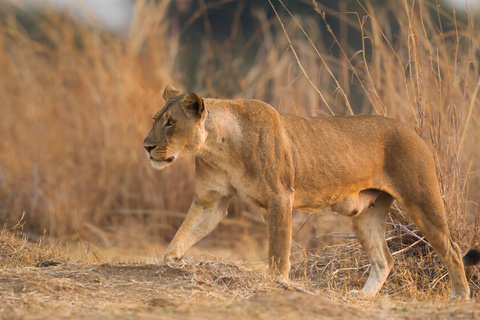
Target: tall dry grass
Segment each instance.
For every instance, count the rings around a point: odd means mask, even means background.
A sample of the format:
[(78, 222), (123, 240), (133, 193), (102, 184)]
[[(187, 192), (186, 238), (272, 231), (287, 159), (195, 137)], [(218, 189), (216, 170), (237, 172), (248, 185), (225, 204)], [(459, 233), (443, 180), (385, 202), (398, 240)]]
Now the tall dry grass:
[[(127, 35), (118, 36), (78, 22), (69, 15), (47, 10), (35, 19), (29, 30), (18, 20), (16, 11), (4, 10), (0, 19), (0, 65), (4, 66), (0, 76), (0, 218), (14, 223), (25, 211), (28, 230), (40, 233), (45, 229), (51, 234), (66, 239), (87, 239), (93, 235), (102, 237), (107, 229), (112, 235), (125, 216), (136, 216), (136, 221), (144, 224), (144, 233), (169, 239), (180, 222), (177, 212), (186, 212), (193, 196), (193, 161), (188, 156), (161, 174), (150, 168), (142, 149), (142, 141), (150, 126), (150, 117), (162, 106), (161, 91), (166, 84), (194, 83), (194, 88), (182, 88), (213, 97), (255, 98), (267, 101), (280, 111), (319, 116), (359, 113), (376, 113), (398, 118), (416, 128), (419, 134), (430, 144), (437, 163), (438, 175), (453, 234), (464, 249), (472, 242), (474, 228), (471, 219), (478, 213), (480, 156), (477, 146), (480, 134), (476, 93), (478, 88), (480, 37), (475, 31), (477, 13), (470, 12), (463, 18), (448, 5), (436, 6), (426, 1), (395, 0), (377, 8), (366, 2), (341, 6), (342, 12), (334, 12), (316, 3), (311, 6), (318, 14), (294, 16), (278, 1), (271, 1), (279, 16), (254, 7), (249, 13), (256, 28), (252, 35), (242, 29), (238, 16), (248, 13), (239, 11), (234, 18), (227, 41), (207, 35), (201, 39), (199, 47), (192, 48), (179, 40), (186, 30), (175, 26), (168, 13), (169, 1), (144, 1), (136, 1), (134, 19)], [(193, 80), (179, 72), (185, 69), (185, 51), (199, 55)], [(232, 213), (254, 210), (236, 198), (230, 209)], [(312, 222), (302, 227), (310, 230), (296, 242), (308, 243), (316, 232)], [(329, 27), (336, 18), (339, 22), (338, 35)], [(296, 234), (308, 216), (300, 214)], [(395, 210), (401, 220), (403, 211)], [(201, 12), (192, 17), (203, 17)]]
[(35, 37), (19, 23), (14, 10), (4, 12), (1, 17), (0, 34), (0, 64), (4, 67), (0, 77), (1, 114), (0, 121), (0, 180), (1, 218), (13, 221), (25, 211), (28, 228), (35, 231), (47, 230), (51, 234), (67, 238), (74, 238), (84, 235), (87, 226), (106, 224), (107, 213), (118, 208), (144, 208), (169, 207), (183, 210), (180, 193), (171, 192), (169, 197), (164, 196), (171, 188), (173, 178), (179, 190), (191, 190), (187, 186), (192, 183), (191, 171), (182, 164), (166, 179), (151, 170), (142, 151), (142, 138), (149, 129), (150, 114), (162, 105), (158, 92), (164, 85), (173, 81), (178, 42), (176, 35), (170, 35), (165, 17), (168, 2), (153, 3), (139, 0), (136, 5), (137, 14), (129, 33), (122, 39), (99, 28), (86, 26), (76, 21), (73, 17), (46, 10), (40, 15), (24, 12), (20, 12), (34, 22)]

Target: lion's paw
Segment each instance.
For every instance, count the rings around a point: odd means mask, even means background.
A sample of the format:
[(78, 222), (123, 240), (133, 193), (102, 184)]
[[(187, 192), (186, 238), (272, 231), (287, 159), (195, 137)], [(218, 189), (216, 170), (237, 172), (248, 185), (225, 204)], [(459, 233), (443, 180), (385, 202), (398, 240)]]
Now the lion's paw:
[(169, 256), (165, 255), (163, 259), (163, 262), (170, 267), (179, 267), (184, 264), (182, 257), (174, 256)]
[(347, 298), (352, 299), (368, 299), (372, 297), (369, 293), (359, 290), (351, 290), (346, 294)]
[(350, 291), (346, 294), (348, 298), (351, 298), (356, 299), (361, 298), (361, 291), (357, 290), (352, 290)]
[(290, 290), (291, 289), (291, 285), (290, 281), (286, 280), (283, 278), (273, 279), (274, 282), (277, 286), (286, 290)]
[(449, 299), (451, 301), (458, 302), (469, 301), (470, 299), (470, 295), (468, 293), (460, 294), (455, 294), (453, 292)]

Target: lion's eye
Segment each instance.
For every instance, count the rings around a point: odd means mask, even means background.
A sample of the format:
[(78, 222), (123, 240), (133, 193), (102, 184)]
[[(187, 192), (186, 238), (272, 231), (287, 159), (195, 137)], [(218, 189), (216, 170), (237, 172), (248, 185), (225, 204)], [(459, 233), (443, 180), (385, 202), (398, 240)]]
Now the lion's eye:
[(170, 119), (169, 118), (165, 124), (165, 128), (173, 127), (175, 124), (176, 123), (172, 120)]

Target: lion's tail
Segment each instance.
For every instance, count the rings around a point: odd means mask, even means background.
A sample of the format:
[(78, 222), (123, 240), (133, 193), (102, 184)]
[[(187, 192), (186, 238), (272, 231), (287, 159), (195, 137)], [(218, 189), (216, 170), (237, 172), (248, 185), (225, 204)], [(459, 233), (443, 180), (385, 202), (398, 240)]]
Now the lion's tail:
[(463, 262), (465, 266), (472, 266), (476, 265), (480, 263), (480, 251), (476, 249), (471, 249), (463, 257)]

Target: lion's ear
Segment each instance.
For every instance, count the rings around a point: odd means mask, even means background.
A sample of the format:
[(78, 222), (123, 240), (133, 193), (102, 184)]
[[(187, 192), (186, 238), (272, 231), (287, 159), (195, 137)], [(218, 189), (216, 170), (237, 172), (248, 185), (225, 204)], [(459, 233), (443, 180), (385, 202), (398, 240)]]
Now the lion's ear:
[(201, 118), (205, 112), (205, 108), (203, 100), (201, 97), (194, 93), (187, 93), (183, 99), (183, 106), (182, 104), (183, 109), (188, 117), (191, 118), (196, 117)]
[(165, 100), (167, 100), (175, 97), (179, 95), (180, 95), (180, 93), (175, 87), (171, 85), (167, 85), (164, 90), (162, 95)]

